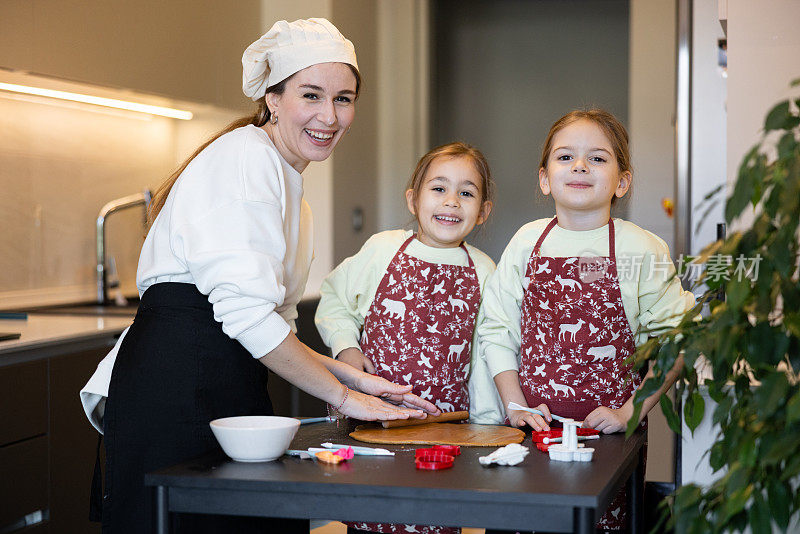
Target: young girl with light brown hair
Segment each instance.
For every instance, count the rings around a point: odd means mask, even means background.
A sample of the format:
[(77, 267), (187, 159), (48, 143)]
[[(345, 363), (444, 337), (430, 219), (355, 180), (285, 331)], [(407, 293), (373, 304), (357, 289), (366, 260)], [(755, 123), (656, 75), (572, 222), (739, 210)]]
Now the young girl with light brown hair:
[[(472, 422), (495, 423), (502, 421), (499, 399), (483, 362), (475, 357), (474, 331), (484, 285), (495, 265), (490, 258), (464, 241), (473, 228), (486, 220), (492, 208), (493, 185), (488, 164), (480, 151), (463, 143), (451, 143), (434, 149), (424, 156), (417, 165), (406, 192), (407, 207), (417, 220), (417, 231), (392, 230), (379, 233), (371, 237), (357, 254), (343, 261), (324, 281), (315, 321), (322, 337), (336, 359), (400, 384), (410, 384), (417, 395), (432, 402), (443, 411), (469, 410)], [(405, 532), (403, 525), (355, 523), (350, 525), (350, 532)], [(418, 532), (457, 532), (452, 528), (416, 526)]]
[[(627, 195), (633, 178), (627, 131), (611, 113), (595, 109), (568, 113), (553, 124), (545, 143), (538, 175), (541, 192), (554, 199), (556, 216), (525, 224), (510, 241), (487, 287), (482, 310), (485, 317), (478, 329), (485, 361), (506, 407), (511, 402), (543, 411), (544, 417), (519, 410), (506, 411), (511, 426), (529, 426), (535, 431), (548, 430), (552, 413), (582, 421), (584, 426), (608, 433), (624, 431), (633, 413), (633, 396), (643, 379), (634, 371), (630, 357), (653, 329), (671, 327), (695, 303), (692, 294), (683, 290), (671, 262), (667, 245), (657, 236), (629, 222), (609, 216), (613, 200)], [(619, 530), (624, 524), (624, 493), (613, 501), (598, 527)], [(662, 389), (646, 399), (639, 417), (641, 421), (675, 379), (669, 375)]]

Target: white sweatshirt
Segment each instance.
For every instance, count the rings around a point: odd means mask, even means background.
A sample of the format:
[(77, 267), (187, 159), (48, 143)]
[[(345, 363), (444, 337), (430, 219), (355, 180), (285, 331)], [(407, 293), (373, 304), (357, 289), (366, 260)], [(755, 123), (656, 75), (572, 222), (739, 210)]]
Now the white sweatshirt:
[(303, 200), (303, 177), (281, 157), (264, 130), (253, 126), (245, 126), (218, 138), (195, 158), (180, 176), (148, 234), (141, 252), (137, 274), (137, 285), (141, 295), (151, 285), (162, 282), (193, 283), (212, 303), (216, 320), (222, 322), (223, 332), (238, 341), (255, 357), (264, 356), (286, 338), (296, 317), (296, 305), (303, 294), (313, 253), (311, 210)]
[[(141, 252), (137, 274), (137, 286), (141, 296), (153, 284), (164, 282), (191, 283), (207, 295), (224, 333), (241, 343), (255, 357), (264, 356), (282, 342), (294, 327), (296, 307), (304, 291), (313, 254), (312, 212), (303, 198), (302, 176), (282, 158), (264, 130), (251, 125), (237, 129), (218, 138), (193, 159), (175, 183), (161, 211), (150, 229)], [(92, 424), (102, 433), (102, 418), (114, 363), (127, 328), (115, 346), (103, 360), (80, 394), (86, 414)]]

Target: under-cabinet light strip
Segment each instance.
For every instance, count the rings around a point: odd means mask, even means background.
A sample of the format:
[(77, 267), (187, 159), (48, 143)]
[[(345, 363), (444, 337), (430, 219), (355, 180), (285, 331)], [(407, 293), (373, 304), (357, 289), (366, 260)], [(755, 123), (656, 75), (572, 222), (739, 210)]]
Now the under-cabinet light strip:
[(11, 92), (34, 95), (64, 100), (74, 101), (84, 103), (132, 111), (184, 120), (191, 120), (194, 115), (190, 112), (166, 107), (150, 105), (114, 99), (93, 96), (76, 93), (5, 83), (0, 82), (0, 90)]

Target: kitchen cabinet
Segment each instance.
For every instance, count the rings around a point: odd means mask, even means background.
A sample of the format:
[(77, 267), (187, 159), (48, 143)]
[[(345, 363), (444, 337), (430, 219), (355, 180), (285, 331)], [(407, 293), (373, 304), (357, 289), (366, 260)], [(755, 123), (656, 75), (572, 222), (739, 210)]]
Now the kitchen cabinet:
[(0, 478), (0, 497), (4, 505), (0, 508), (0, 530), (16, 523), (29, 514), (42, 512), (42, 522), (38, 525), (42, 532), (61, 533), (79, 532), (84, 533), (100, 532), (99, 524), (88, 521), (88, 504), (98, 435), (87, 421), (78, 398), (78, 392), (108, 349), (105, 343), (98, 348), (62, 354), (32, 362), (0, 367), (0, 388), (3, 408), (0, 412), (3, 429), (0, 433), (0, 464), (3, 474)]
[(49, 359), (50, 375), (50, 408), (49, 412), (50, 466), (50, 516), (51, 532), (100, 532), (99, 523), (88, 522), (88, 506), (93, 470), (95, 463), (98, 434), (87, 420), (77, 394), (94, 371), (98, 363), (107, 353), (107, 346), (100, 349), (86, 350)]
[(39, 436), (31, 439), (5, 445), (0, 447), (0, 465), (4, 474), (0, 479), (0, 493), (3, 505), (0, 509), (0, 528), (13, 523), (26, 515), (42, 510), (47, 510), (48, 498), (48, 441), (46, 436)]
[(88, 505), (98, 434), (86, 419), (77, 394), (121, 331), (133, 318), (99, 319), (95, 317), (42, 316), (29, 316), (28, 321), (7, 325), (22, 333), (20, 340), (0, 342), (0, 474), (0, 532), (87, 533), (100, 532), (100, 524), (88, 521)]

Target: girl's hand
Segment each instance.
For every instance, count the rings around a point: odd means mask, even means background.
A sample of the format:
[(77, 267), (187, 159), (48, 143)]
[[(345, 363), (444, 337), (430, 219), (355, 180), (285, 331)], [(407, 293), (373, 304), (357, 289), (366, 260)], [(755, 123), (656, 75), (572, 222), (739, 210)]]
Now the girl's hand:
[(508, 410), (507, 414), (512, 427), (521, 427), (527, 424), (535, 431), (544, 431), (551, 430), (548, 423), (553, 420), (549, 410), (546, 404), (541, 404), (535, 408), (545, 413), (545, 417), (522, 410)]
[(347, 364), (359, 370), (373, 375), (376, 371), (375, 367), (369, 358), (366, 357), (360, 349), (353, 347), (342, 350), (339, 354), (338, 353), (336, 360)]
[(425, 411), (395, 405), (385, 401), (380, 398), (354, 390), (350, 390), (344, 404), (340, 407), (339, 412), (350, 417), (360, 420), (367, 421), (383, 421), (413, 418), (422, 418), (426, 416)]
[(582, 426), (585, 428), (593, 428), (605, 434), (607, 434), (624, 431), (632, 414), (625, 404), (622, 408), (616, 409), (601, 406), (592, 411), (584, 420)]
[(395, 405), (399, 405), (411, 409), (409, 413), (410, 417), (421, 418), (426, 417), (426, 413), (432, 415), (438, 415), (442, 412), (435, 405), (419, 397), (411, 392), (413, 386), (409, 385), (403, 386), (392, 382), (381, 377), (365, 373), (361, 373), (355, 380), (354, 387), (361, 392), (381, 398)]

